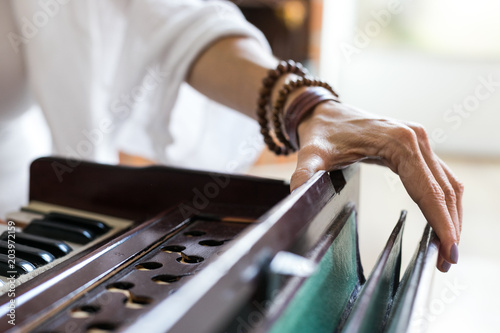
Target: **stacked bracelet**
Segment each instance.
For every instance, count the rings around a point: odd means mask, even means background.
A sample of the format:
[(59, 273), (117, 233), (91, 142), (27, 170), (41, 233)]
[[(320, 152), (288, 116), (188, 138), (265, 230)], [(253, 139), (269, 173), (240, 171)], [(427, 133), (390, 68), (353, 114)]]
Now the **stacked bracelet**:
[[(257, 115), (264, 141), (270, 150), (279, 155), (286, 155), (291, 152), (298, 150), (299, 145), (297, 134), (297, 129), (298, 125), (308, 114), (312, 110), (319, 104), (329, 100), (338, 101), (338, 96), (329, 84), (320, 80), (308, 77), (306, 71), (300, 63), (296, 63), (291, 60), (280, 62), (276, 69), (269, 71), (267, 76), (262, 81), (263, 85), (259, 93)], [(295, 74), (300, 77), (289, 81), (279, 90), (277, 100), (271, 109), (274, 134), (276, 141), (271, 135), (267, 114), (267, 110), (270, 106), (271, 95), (274, 87), (279, 78), (286, 74)], [(298, 96), (291, 104), (288, 111), (285, 116), (283, 109), (290, 93), (301, 87), (312, 87)]]
[[(280, 89), (278, 99), (273, 107), (272, 118), (275, 132), (277, 137), (283, 145), (281, 149), (286, 153), (298, 150), (297, 128), (299, 123), (308, 113), (318, 105), (328, 100), (338, 101), (338, 95), (328, 83), (317, 79), (306, 77), (300, 77), (287, 83)], [(285, 116), (283, 109), (290, 93), (301, 87), (314, 87), (313, 89), (309, 89), (301, 94), (292, 102)]]
[(259, 93), (257, 114), (259, 123), (261, 127), (261, 133), (263, 136), (265, 142), (269, 149), (278, 155), (283, 154), (287, 154), (288, 150), (284, 147), (278, 145), (270, 135), (270, 129), (268, 124), (267, 109), (270, 103), (271, 95), (274, 86), (279, 78), (286, 74), (290, 74), (292, 73), (301, 76), (306, 76), (306, 71), (300, 63), (296, 63), (291, 60), (287, 61), (280, 61), (276, 69), (269, 71), (267, 76), (262, 81), (263, 85)]
[(334, 101), (339, 102), (339, 100), (327, 90), (321, 87), (313, 87), (302, 93), (290, 104), (284, 117), (284, 127), (290, 143), (294, 149), (298, 150), (299, 146), (298, 137), (298, 126), (303, 119), (317, 106), (322, 103), (328, 101)]

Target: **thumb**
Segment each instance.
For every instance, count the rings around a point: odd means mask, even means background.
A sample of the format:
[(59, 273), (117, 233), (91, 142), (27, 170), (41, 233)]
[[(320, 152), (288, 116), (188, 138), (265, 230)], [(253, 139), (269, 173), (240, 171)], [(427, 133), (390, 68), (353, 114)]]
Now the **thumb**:
[(292, 192), (312, 177), (316, 172), (321, 170), (325, 170), (325, 164), (324, 159), (319, 156), (315, 154), (306, 153), (304, 150), (300, 150), (298, 156), (297, 167), (292, 175), (290, 183), (290, 188)]

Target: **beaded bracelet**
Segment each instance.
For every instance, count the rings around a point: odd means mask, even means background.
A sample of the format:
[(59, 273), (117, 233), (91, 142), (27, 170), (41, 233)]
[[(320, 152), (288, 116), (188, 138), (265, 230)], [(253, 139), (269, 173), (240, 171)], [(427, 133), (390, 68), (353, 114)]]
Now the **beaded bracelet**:
[(270, 150), (278, 155), (283, 154), (288, 154), (288, 151), (283, 146), (279, 146), (270, 135), (270, 129), (268, 124), (267, 111), (268, 105), (270, 104), (271, 94), (276, 83), (279, 78), (286, 74), (295, 74), (304, 77), (307, 73), (306, 69), (299, 63), (295, 63), (292, 59), (287, 61), (280, 61), (276, 69), (268, 71), (268, 75), (263, 79), (262, 83), (263, 85), (259, 92), (259, 98), (257, 104), (258, 106), (257, 111), (258, 121), (261, 127), (260, 131), (264, 138), (264, 141)]
[[(298, 150), (298, 143), (296, 130), (299, 123), (309, 111), (319, 104), (327, 100), (333, 100), (338, 102), (338, 95), (328, 83), (314, 78), (306, 77), (300, 77), (286, 83), (279, 91), (279, 96), (273, 108), (272, 117), (275, 132), (276, 136), (283, 145), (278, 147), (286, 154)], [(304, 92), (296, 98), (297, 103), (292, 103), (293, 108), (289, 108), (290, 111), (286, 115), (283, 115), (283, 108), (287, 100), (290, 93), (301, 87), (318, 87), (326, 89), (327, 95), (318, 93), (316, 90)], [(282, 118), (284, 118), (284, 122), (289, 124), (285, 131), (287, 132), (288, 138), (284, 135), (283, 130)], [(311, 97), (306, 97), (312, 94), (314, 95), (318, 94), (321, 96)], [(309, 108), (307, 110), (299, 108), (296, 105)], [(313, 104), (306, 99), (313, 98)], [(302, 105), (304, 98), (308, 104)], [(297, 111), (300, 114), (296, 115)]]

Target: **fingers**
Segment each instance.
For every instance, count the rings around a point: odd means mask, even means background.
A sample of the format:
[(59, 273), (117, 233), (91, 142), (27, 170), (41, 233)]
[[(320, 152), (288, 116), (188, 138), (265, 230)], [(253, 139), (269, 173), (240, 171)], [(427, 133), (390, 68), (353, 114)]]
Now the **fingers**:
[(463, 198), (464, 186), (462, 182), (458, 180), (450, 169), (443, 161), (439, 159), (441, 165), (443, 169), (451, 183), (454, 189), (456, 197), (457, 205), (458, 216), (459, 220), (459, 224), (458, 228), (460, 233), (461, 233), (462, 227), (463, 213), (462, 198)]
[(449, 267), (448, 263), (458, 263), (458, 250), (457, 245), (459, 241), (460, 223), (459, 211), (455, 189), (441, 163), (431, 150), (427, 137), (421, 127), (414, 127), (400, 128), (397, 140), (393, 142), (397, 147), (389, 150), (393, 155), (387, 157), (399, 175), (406, 189), (413, 200), (417, 203), (427, 220), (431, 225), (441, 241), (440, 252), (440, 259), (437, 264), (438, 268), (442, 271), (447, 271)]
[(452, 183), (451, 172), (446, 173), (442, 165), (446, 166), (435, 154), (432, 150), (425, 130), (420, 125), (412, 124), (409, 127), (414, 131), (417, 136), (419, 147), (425, 162), (444, 193), (448, 210), (454, 224), (455, 228), (457, 243), (457, 245), (460, 239), (461, 224), (461, 220), (459, 216), (459, 205), (461, 208), (461, 197), (459, 204), (457, 194), (458, 187), (455, 179)]
[(297, 188), (303, 184), (309, 179), (318, 171), (325, 170), (325, 164), (323, 159), (318, 155), (309, 149), (304, 148), (299, 151), (298, 156), (297, 165), (296, 169), (291, 178), (290, 187), (292, 192)]
[(403, 160), (396, 166), (403, 184), (409, 194), (419, 207), (425, 217), (436, 233), (441, 242), (440, 253), (443, 258), (449, 262), (454, 262), (451, 258), (451, 249), (453, 244), (457, 242), (455, 226), (448, 210), (445, 194), (427, 166), (422, 156), (419, 151), (417, 156)]
[(386, 118), (376, 117), (345, 105), (331, 105), (324, 103), (315, 110), (314, 117), (307, 118), (299, 127), (299, 136), (303, 147), (299, 150), (297, 168), (291, 179), (291, 189), (293, 190), (304, 183), (319, 170), (331, 171), (361, 160), (377, 164), (385, 165), (398, 174), (409, 195), (417, 204), (440, 240), (440, 254), (437, 266), (443, 272), (448, 270), (452, 264), (458, 262), (458, 247), (462, 225), (462, 202), (463, 186), (456, 178), (451, 171), (432, 151), (426, 132), (420, 125), (403, 123)]
[(436, 266), (440, 271), (444, 273), (448, 272), (451, 267), (451, 264), (442, 257), (440, 256), (438, 257), (438, 261), (436, 265)]

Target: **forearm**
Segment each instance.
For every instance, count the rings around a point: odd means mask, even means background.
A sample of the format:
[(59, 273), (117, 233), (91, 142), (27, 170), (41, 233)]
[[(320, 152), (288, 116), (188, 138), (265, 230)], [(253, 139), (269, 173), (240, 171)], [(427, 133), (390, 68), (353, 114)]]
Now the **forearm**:
[(192, 67), (188, 77), (187, 82), (197, 90), (212, 99), (218, 102), (241, 112), (256, 120), (256, 104), (259, 91), (262, 85), (262, 80), (267, 74), (268, 70), (276, 67), (278, 61), (254, 39), (242, 37), (232, 37), (219, 40), (210, 46), (197, 60)]
[[(462, 208), (461, 201), (463, 186), (444, 163), (432, 152), (427, 135), (422, 127), (415, 124), (400, 122), (371, 114), (337, 102), (330, 101), (319, 105), (304, 115), (310, 115), (300, 121), (297, 129), (300, 141), (297, 168), (291, 178), (291, 188), (294, 189), (306, 182), (317, 170), (334, 170), (361, 160), (368, 161), (387, 166), (399, 175), (409, 194), (419, 206), (441, 241), (440, 258), (437, 264), (440, 270), (447, 271), (453, 263), (457, 263), (462, 220)], [(227, 38), (215, 43), (202, 54), (194, 65), (188, 79), (190, 84), (205, 95), (219, 102), (255, 118), (256, 105), (263, 79), (270, 69), (276, 68), (278, 61), (267, 52), (255, 41), (245, 38)], [(292, 74), (281, 76), (274, 86), (271, 101), (272, 105), (277, 99), (277, 91)], [(284, 107), (285, 117), (287, 108), (297, 95), (306, 92), (307, 88), (303, 87), (292, 91)]]

